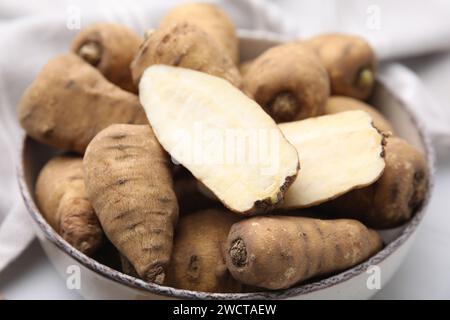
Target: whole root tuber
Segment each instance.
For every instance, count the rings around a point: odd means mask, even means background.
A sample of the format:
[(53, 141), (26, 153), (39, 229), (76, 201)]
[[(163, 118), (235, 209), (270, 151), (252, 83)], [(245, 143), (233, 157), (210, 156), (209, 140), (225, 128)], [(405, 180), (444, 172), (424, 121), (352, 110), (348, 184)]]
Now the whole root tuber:
[(135, 95), (125, 91), (107, 81), (96, 69), (74, 54), (66, 54), (53, 59), (46, 65), (29, 88), (25, 92), (18, 106), (19, 121), (28, 135), (40, 142), (61, 149), (83, 153), (91, 140), (98, 132), (112, 124), (123, 123), (144, 124), (148, 123), (143, 109)]
[(82, 30), (75, 38), (72, 44), (72, 51), (101, 72), (109, 81), (123, 89), (135, 93), (137, 92), (137, 88), (132, 80), (130, 65), (131, 62), (138, 51), (139, 47), (143, 40), (133, 31), (127, 27), (116, 23), (96, 23)]
[(211, 36), (229, 56), (236, 65), (239, 63), (239, 45), (234, 24), (233, 23), (227, 13), (215, 5), (206, 3), (188, 3), (186, 4), (178, 5), (167, 14), (162, 21), (160, 26), (164, 27), (185, 22), (187, 22), (195, 25)]
[(172, 250), (173, 232), (178, 216), (178, 206), (175, 194), (173, 190), (173, 184), (167, 156), (154, 136), (151, 128), (147, 125), (112, 125), (98, 134), (88, 146), (84, 159), (85, 181), (88, 195), (101, 223), (106, 235), (117, 248), (132, 264), (141, 278), (147, 281), (162, 284), (165, 278), (165, 274)]
[(369, 98), (373, 91), (375, 84), (377, 63), (374, 51), (370, 45), (361, 37), (345, 34), (333, 33), (331, 34), (324, 34), (311, 38), (308, 42), (316, 52), (328, 72), (330, 78), (332, 95), (342, 95), (351, 97), (362, 100)]
[(236, 87), (241, 87), (242, 81), (237, 67), (230, 58), (209, 34), (208, 34), (194, 24), (184, 23), (174, 25), (170, 25), (156, 30), (150, 34), (142, 45), (131, 65), (134, 82), (138, 84), (145, 69), (153, 65), (162, 64), (181, 67), (198, 71), (226, 79)]
[(81, 157), (68, 155), (64, 155), (52, 159), (44, 166), (39, 175), (36, 183), (35, 194), (37, 204), (46, 220), (55, 230), (59, 234), (71, 245), (82, 252), (88, 255), (92, 255), (102, 244), (103, 232), (94, 210), (87, 197), (85, 187), (83, 175), (83, 161)]
[(226, 264), (234, 278), (246, 284), (269, 289), (279, 289), (288, 288), (298, 283), (314, 277), (335, 273), (344, 270), (364, 261), (381, 249), (382, 245), (381, 239), (375, 231), (368, 229), (358, 221), (352, 220), (323, 220), (299, 217), (279, 216), (267, 216), (265, 217), (255, 217), (238, 222), (233, 225), (228, 236), (226, 251)]
[(329, 81), (326, 71), (317, 57), (311, 49), (303, 43), (295, 42), (272, 47), (258, 57), (242, 70), (245, 91), (272, 116), (276, 122), (285, 122), (304, 119), (310, 117), (314, 117), (322, 114), (329, 95)]

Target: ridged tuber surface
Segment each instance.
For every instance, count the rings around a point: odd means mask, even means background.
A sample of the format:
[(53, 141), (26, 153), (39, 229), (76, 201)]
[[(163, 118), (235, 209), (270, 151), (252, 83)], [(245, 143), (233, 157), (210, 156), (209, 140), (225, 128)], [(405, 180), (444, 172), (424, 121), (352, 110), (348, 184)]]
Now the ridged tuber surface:
[(300, 42), (279, 45), (269, 49), (243, 68), (242, 72), (245, 91), (273, 117), (276, 122), (285, 122), (304, 119), (321, 115), (329, 95), (329, 81), (327, 73), (320, 61), (308, 45)]
[(329, 98), (325, 107), (325, 114), (334, 114), (347, 111), (357, 110), (361, 110), (366, 112), (372, 117), (374, 126), (379, 130), (386, 133), (394, 133), (393, 126), (389, 122), (378, 110), (364, 102), (350, 97), (340, 96), (333, 96)]
[(173, 232), (178, 216), (178, 206), (175, 194), (173, 190), (173, 184), (167, 156), (156, 139), (149, 125), (112, 125), (98, 134), (88, 146), (84, 159), (84, 168), (87, 193), (98, 216), (106, 235), (117, 248), (132, 264), (141, 278), (147, 281), (162, 284), (165, 278), (165, 271), (170, 259), (172, 250)]
[(220, 78), (192, 70), (162, 65), (147, 68), (140, 83), (140, 98), (156, 136), (167, 152), (194, 175), (202, 183), (217, 196), (224, 205), (234, 212), (245, 214), (268, 212), (282, 203), (284, 194), (296, 177), (299, 169), (298, 155), (296, 150), (284, 137), (275, 122), (252, 100), (228, 82)]
[(308, 42), (316, 52), (328, 72), (330, 78), (332, 95), (342, 95), (351, 97), (362, 100), (369, 98), (373, 91), (375, 84), (377, 63), (374, 51), (368, 42), (360, 37), (353, 35), (334, 33), (324, 34), (311, 38)]
[(230, 58), (209, 34), (208, 34), (194, 24), (184, 23), (174, 25), (170, 25), (156, 30), (149, 35), (142, 45), (131, 66), (134, 82), (138, 84), (145, 69), (153, 65), (162, 64), (181, 67), (207, 73), (227, 80), (235, 86), (240, 88), (242, 84), (241, 76), (237, 67)]
[(164, 27), (185, 22), (192, 23), (210, 35), (221, 47), (229, 56), (237, 66), (239, 59), (239, 43), (236, 34), (235, 26), (227, 13), (215, 5), (206, 3), (188, 3), (179, 5), (169, 11), (159, 26)]
[(132, 30), (125, 26), (115, 23), (95, 23), (80, 31), (73, 41), (72, 46), (72, 51), (76, 54), (99, 70), (109, 81), (123, 89), (137, 94), (137, 88), (132, 79), (130, 67), (131, 62), (138, 51), (143, 39)]
[(341, 217), (358, 219), (368, 226), (375, 228), (391, 228), (399, 226), (409, 220), (422, 205), (427, 195), (429, 174), (426, 161), (422, 153), (403, 139), (396, 137), (388, 137), (385, 149), (385, 158), (386, 166), (383, 175), (373, 184), (365, 188), (353, 191), (323, 205), (323, 211), (328, 214)]
[(167, 277), (167, 285), (177, 288), (189, 290), (208, 292), (242, 292), (242, 285), (232, 277), (226, 267), (224, 254), (227, 237), (232, 224), (240, 220), (239, 217), (224, 209), (210, 209), (182, 216), (177, 227), (175, 232), (174, 247), (171, 261), (168, 268)]
[(60, 235), (70, 244), (80, 251), (88, 255), (92, 255), (101, 246), (103, 238), (103, 232), (94, 210), (87, 197), (85, 187), (83, 175), (83, 161), (81, 157), (70, 155), (63, 155), (51, 159), (42, 169), (37, 179), (35, 191), (36, 202), (44, 217), (47, 221), (55, 230)]
[(382, 241), (376, 232), (367, 228), (356, 220), (323, 220), (299, 217), (279, 216), (267, 216), (263, 217), (255, 217), (241, 221), (233, 225), (230, 231), (227, 242), (226, 263), (229, 270), (234, 278), (246, 284), (273, 290), (287, 288), (311, 278), (335, 273), (347, 269), (364, 261), (381, 249)]
[(110, 83), (93, 67), (74, 54), (66, 54), (52, 59), (42, 70), (34, 81), (24, 94), (18, 106), (18, 115), (21, 124), (29, 136), (40, 142), (61, 149), (83, 153), (91, 140), (98, 132), (114, 123), (123, 123), (144, 124), (148, 123), (143, 109), (136, 95), (129, 93)]

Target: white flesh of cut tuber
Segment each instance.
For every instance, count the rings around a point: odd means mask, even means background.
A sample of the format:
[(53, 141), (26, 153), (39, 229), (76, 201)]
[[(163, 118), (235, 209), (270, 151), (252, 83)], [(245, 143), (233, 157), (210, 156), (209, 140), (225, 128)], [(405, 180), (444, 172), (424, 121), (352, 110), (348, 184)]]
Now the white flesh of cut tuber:
[(280, 204), (287, 189), (294, 180), (299, 169), (298, 155), (295, 148), (284, 137), (272, 118), (266, 114), (258, 104), (223, 79), (199, 72), (182, 68), (162, 65), (155, 65), (147, 68), (141, 79), (139, 88), (141, 102), (146, 112), (149, 121), (161, 145), (174, 159), (185, 167), (200, 181), (217, 196), (220, 201), (232, 211), (245, 214), (267, 212)]
[(302, 168), (301, 175), (293, 184), (286, 194), (282, 208), (289, 209), (301, 208), (313, 206), (334, 198), (356, 188), (360, 188), (369, 185), (378, 179), (383, 172), (385, 166), (384, 157), (384, 136), (373, 127), (370, 115), (363, 111), (349, 111), (332, 115), (328, 115), (279, 125), (286, 138), (297, 148)]

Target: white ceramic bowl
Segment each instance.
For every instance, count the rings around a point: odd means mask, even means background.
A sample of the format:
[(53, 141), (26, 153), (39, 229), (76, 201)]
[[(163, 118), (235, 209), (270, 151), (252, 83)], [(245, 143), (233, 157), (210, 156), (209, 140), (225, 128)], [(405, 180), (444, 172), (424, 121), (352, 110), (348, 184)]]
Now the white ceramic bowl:
[[(420, 210), (415, 214), (414, 218), (400, 228), (380, 232), (387, 246), (367, 261), (339, 274), (284, 290), (234, 294), (216, 294), (181, 290), (149, 283), (121, 273), (86, 256), (73, 248), (52, 229), (40, 213), (33, 199), (35, 181), (40, 169), (57, 151), (34, 141), (25, 137), (21, 155), (22, 161), (18, 170), (19, 183), (25, 203), (34, 222), (37, 235), (41, 245), (55, 267), (64, 278), (68, 277), (68, 267), (75, 265), (79, 267), (81, 279), (80, 294), (89, 299), (171, 299), (182, 298), (205, 299), (367, 299), (378, 291), (366, 285), (370, 275), (367, 271), (373, 265), (379, 266), (381, 285), (386, 284), (400, 265), (412, 244), (418, 227), (424, 215), (430, 194)], [(408, 107), (382, 84), (378, 82), (372, 102), (393, 124), (398, 134), (422, 151), (427, 156), (430, 173), (430, 193), (433, 180), (433, 153), (426, 135), (421, 126)], [(246, 60), (254, 57), (266, 49), (285, 40), (272, 35), (245, 32), (240, 36), (242, 59)]]

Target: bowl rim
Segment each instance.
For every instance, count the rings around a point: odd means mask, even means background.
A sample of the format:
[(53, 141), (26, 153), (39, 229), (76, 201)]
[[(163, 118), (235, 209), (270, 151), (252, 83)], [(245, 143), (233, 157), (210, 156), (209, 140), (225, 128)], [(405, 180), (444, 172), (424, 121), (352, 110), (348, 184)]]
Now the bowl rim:
[[(75, 249), (53, 230), (41, 214), (27, 186), (24, 169), (24, 152), (28, 137), (24, 133), (19, 153), (19, 163), (16, 169), (19, 186), (23, 200), (30, 215), (37, 224), (47, 240), (75, 260), (91, 271), (112, 281), (117, 282), (126, 286), (153, 294), (172, 298), (193, 299), (227, 300), (268, 299), (283, 299), (307, 294), (334, 286), (362, 274), (371, 266), (379, 264), (398, 249), (416, 230), (424, 216), (431, 196), (434, 184), (435, 160), (434, 151), (428, 134), (423, 124), (415, 115), (409, 106), (399, 97), (393, 94), (391, 90), (379, 80), (377, 81), (396, 99), (399, 105), (408, 115), (411, 121), (415, 126), (424, 148), (424, 152), (428, 162), (428, 169), (430, 173), (429, 186), (427, 196), (422, 206), (410, 221), (405, 224), (406, 226), (399, 236), (375, 255), (364, 262), (342, 272), (323, 279), (281, 290), (244, 293), (212, 293), (179, 289), (147, 282), (125, 274), (100, 263)], [(285, 38), (272, 36), (268, 39), (263, 33), (253, 33), (247, 32), (240, 32), (240, 40), (262, 40), (281, 43)]]

